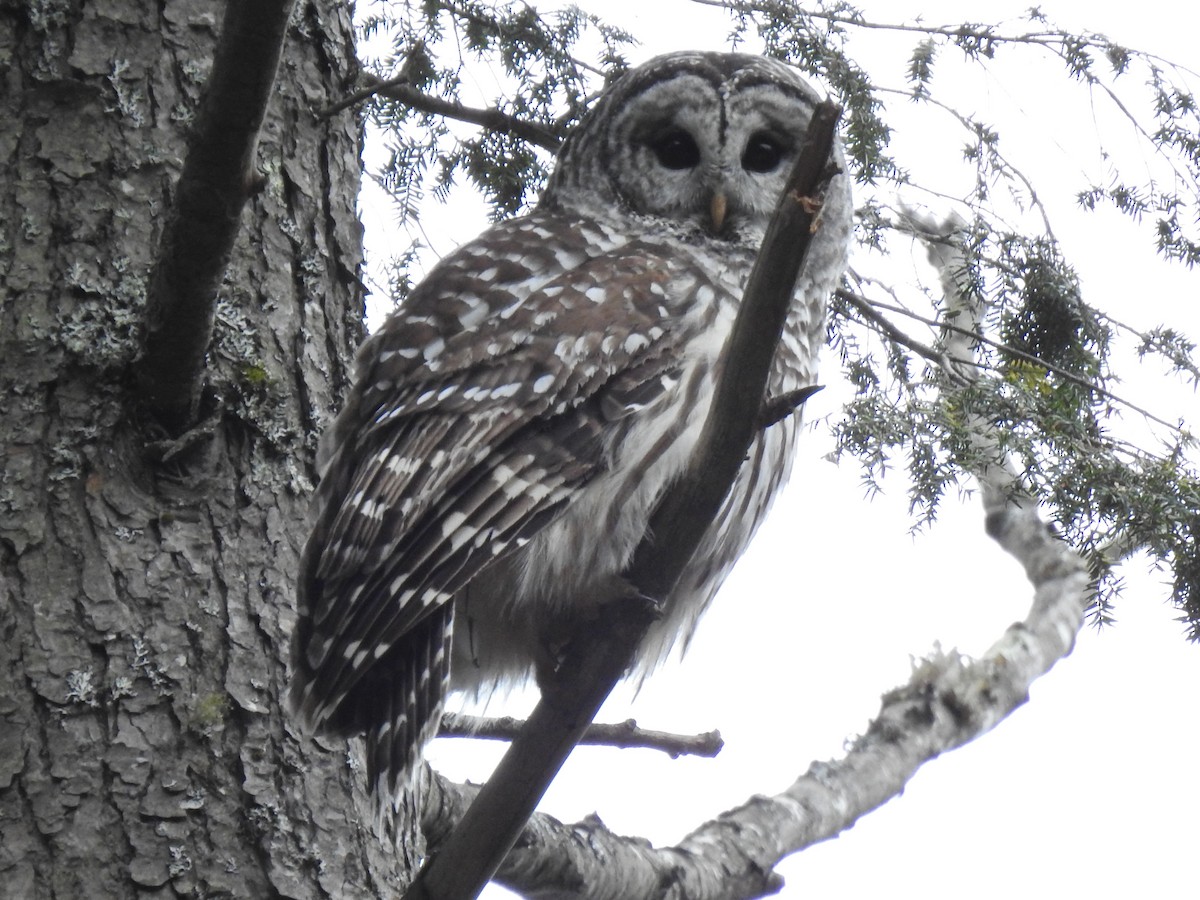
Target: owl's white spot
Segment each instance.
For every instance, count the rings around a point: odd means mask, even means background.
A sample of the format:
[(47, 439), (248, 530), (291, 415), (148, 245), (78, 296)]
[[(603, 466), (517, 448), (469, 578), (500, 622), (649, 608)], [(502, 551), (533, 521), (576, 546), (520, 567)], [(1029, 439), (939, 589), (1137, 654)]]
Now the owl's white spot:
[(467, 306), (466, 310), (458, 316), (459, 325), (462, 329), (467, 330), (471, 329), (485, 319), (491, 309), (480, 297), (469, 294), (464, 294), (459, 297)]
[(369, 520), (376, 521), (381, 520), (387, 508), (384, 504), (368, 499), (362, 499), (362, 492), (357, 496), (360, 498), (357, 502), (356, 507), (356, 512)]
[(520, 391), (520, 383), (511, 383), (494, 387), (490, 392), (491, 399), (502, 399), (514, 396)]
[(593, 303), (603, 303), (609, 296), (608, 292), (603, 286), (594, 286), (587, 288), (584, 292), (584, 296)]
[[(353, 658), (351, 662), (352, 667), (356, 669), (360, 668), (366, 661), (371, 652), (365, 648), (358, 651)], [(376, 651), (380, 650), (377, 646)]]
[(502, 491), (509, 499), (523, 496), (530, 487), (530, 482), (523, 477), (518, 476), (512, 478), (500, 485)]
[(404, 347), (394, 348), (380, 351), (377, 358), (380, 363), (385, 363), (396, 357), (407, 359), (415, 358), (421, 352), (416, 347)]
[(561, 248), (555, 248), (553, 251), (555, 259), (559, 267), (564, 270), (571, 270), (581, 265), (587, 258), (582, 252), (568, 250)]
[[(324, 658), (327, 654), (333, 642), (331, 637), (321, 637), (309, 651), (310, 658)], [(308, 686), (311, 688), (311, 684)]]
[(536, 503), (537, 503), (553, 492), (553, 486), (544, 483), (526, 482), (526, 486), (524, 494)]
[(617, 344), (616, 336), (606, 334), (602, 340), (600, 346), (602, 352), (606, 355), (611, 355), (616, 348)]
[(487, 282), (494, 281), (498, 273), (498, 268), (493, 266), (483, 271), (477, 276), (480, 281)]
[(624, 342), (623, 348), (626, 353), (631, 355), (649, 346), (650, 342), (644, 335), (635, 333), (627, 336)]
[(647, 332), (648, 336), (652, 341), (656, 341), (662, 337), (665, 331), (659, 326), (655, 325), (650, 327)]
[(503, 348), (499, 342), (492, 341), (488, 343), (484, 349), (486, 354), (490, 356), (497, 356), (502, 352)]
[(455, 552), (470, 541), (474, 534), (475, 529), (461, 529), (450, 532), (444, 529), (444, 534), (449, 535), (450, 548), (451, 552)]
[(555, 381), (555, 376), (551, 374), (545, 374), (536, 379), (533, 383), (532, 389), (535, 393), (540, 394), (544, 393), (552, 387)]
[(391, 647), (385, 644), (379, 644), (374, 649), (374, 653), (373, 653), (375, 660), (382, 658)]
[(437, 401), (439, 402), (444, 400), (456, 393), (458, 389), (458, 385), (449, 385), (442, 389), (437, 395)]
[(428, 464), (431, 469), (435, 470), (440, 469), (443, 464), (446, 460), (447, 456), (446, 450), (438, 449), (429, 457)]
[(546, 310), (538, 313), (534, 315), (532, 322), (535, 327), (541, 327), (555, 320), (558, 316), (556, 312), (552, 310)]
[(433, 389), (430, 389), (423, 392), (417, 397), (416, 402), (418, 406), (426, 404), (435, 397), (437, 392)]
[(454, 512), (444, 519), (442, 525), (442, 533), (444, 537), (451, 535), (460, 529), (463, 523), (467, 521), (467, 516), (461, 512)]
[(409, 476), (418, 470), (422, 461), (411, 457), (397, 456), (392, 456), (388, 457), (389, 450), (383, 450), (380, 455), (387, 457), (383, 467), (392, 474), (398, 476)]
[(362, 642), (357, 640), (351, 642), (344, 647), (342, 652), (345, 659), (352, 659), (358, 651)]
[(428, 361), (433, 359), (440, 355), (445, 348), (445, 341), (441, 337), (437, 337), (422, 349), (422, 353), (424, 358)]
[(697, 287), (695, 294), (695, 298), (696, 302), (703, 305), (707, 305), (712, 303), (716, 296), (715, 292), (711, 285), (707, 284), (702, 284)]

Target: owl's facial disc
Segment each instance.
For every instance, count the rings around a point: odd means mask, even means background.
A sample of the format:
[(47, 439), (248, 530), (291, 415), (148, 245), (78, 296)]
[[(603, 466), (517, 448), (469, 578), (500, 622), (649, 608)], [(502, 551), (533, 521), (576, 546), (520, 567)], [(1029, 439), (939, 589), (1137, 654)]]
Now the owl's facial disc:
[(717, 80), (686, 71), (645, 87), (614, 114), (607, 153), (602, 162), (619, 197), (634, 211), (685, 224), (721, 239), (758, 244), (773, 210), (808, 123), (809, 103), (789, 86), (769, 83), (738, 84), (738, 73)]

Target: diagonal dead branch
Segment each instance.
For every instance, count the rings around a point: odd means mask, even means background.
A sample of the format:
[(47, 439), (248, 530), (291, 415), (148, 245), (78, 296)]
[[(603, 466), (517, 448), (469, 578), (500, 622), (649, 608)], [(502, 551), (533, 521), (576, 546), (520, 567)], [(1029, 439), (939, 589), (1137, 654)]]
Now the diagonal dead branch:
[(211, 339), (217, 296), (238, 232), (243, 207), (255, 188), (254, 159), (258, 135), (271, 95), (294, 0), (266, 0), (260, 3), (226, 2), (222, 30), (183, 169), (176, 187), (173, 206), (161, 239), (147, 294), (144, 354), (136, 368), (139, 402), (169, 434), (178, 435), (193, 423), (198, 406), (207, 349)]
[(828, 167), (841, 109), (830, 102), (817, 105), (807, 135), (755, 262), (726, 351), (728, 363), (720, 380), (690, 467), (659, 501), (644, 539), (624, 575), (633, 595), (602, 605), (603, 621), (569, 643), (554, 683), (544, 686), (542, 700), (492, 776), (443, 844), (428, 838), (436, 854), (407, 892), (405, 900), (461, 900), (477, 896), (512, 846), (544, 792), (618, 680), (622, 677), (653, 618), (654, 598), (668, 596), (733, 483), (757, 429), (769, 370), (819, 213), (811, 201), (834, 174)]

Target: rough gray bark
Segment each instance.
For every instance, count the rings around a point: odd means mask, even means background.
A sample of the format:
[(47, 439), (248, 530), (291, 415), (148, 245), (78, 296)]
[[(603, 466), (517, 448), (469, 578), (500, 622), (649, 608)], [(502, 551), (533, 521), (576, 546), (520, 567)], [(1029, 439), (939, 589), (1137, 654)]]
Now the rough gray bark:
[(223, 17), (223, 4), (204, 0), (70, 2), (0, 3), (0, 421), (0, 893), (14, 897), (373, 897), (406, 880), (408, 864), (361, 824), (372, 820), (343, 746), (321, 750), (291, 734), (281, 709), (296, 560), (305, 535), (315, 433), (329, 416), (361, 329), (360, 230), (355, 214), (360, 127), (351, 111), (322, 120), (314, 113), (350, 91), (356, 76), (348, 7), (328, 0), (297, 5), (256, 158), (262, 186), (248, 204), (219, 296), (199, 429), (173, 444), (146, 430), (130, 370), (140, 351), (146, 286)]

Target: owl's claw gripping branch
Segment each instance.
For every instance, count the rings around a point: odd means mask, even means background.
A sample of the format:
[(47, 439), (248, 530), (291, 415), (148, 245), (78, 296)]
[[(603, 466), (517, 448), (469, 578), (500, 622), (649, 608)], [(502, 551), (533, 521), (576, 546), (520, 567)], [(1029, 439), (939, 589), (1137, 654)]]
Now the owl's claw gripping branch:
[[(813, 237), (814, 213), (803, 204), (778, 203), (748, 282), (727, 347), (727, 363), (718, 384), (698, 445), (685, 474), (664, 493), (651, 518), (647, 532), (624, 576), (646, 597), (667, 597), (717, 514), (756, 433), (762, 428), (761, 413), (773, 356)], [(614, 615), (608, 627), (583, 640), (571, 641), (554, 683), (450, 837), (442, 844), (405, 895), (406, 900), (463, 900), (476, 897), (519, 835), (533, 809), (614, 685), (626, 672), (654, 616)], [(783, 197), (797, 191), (802, 196), (818, 196), (827, 178), (826, 165), (833, 151), (840, 108), (826, 101), (817, 105)]]

